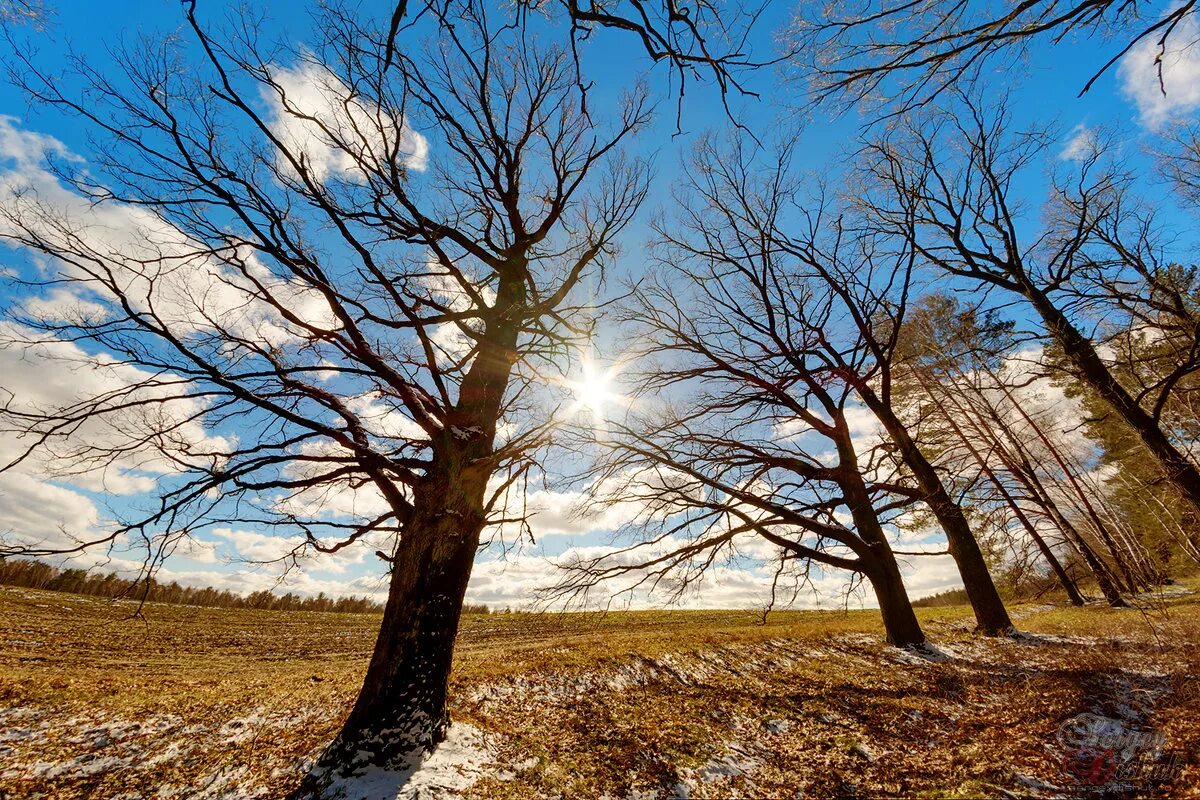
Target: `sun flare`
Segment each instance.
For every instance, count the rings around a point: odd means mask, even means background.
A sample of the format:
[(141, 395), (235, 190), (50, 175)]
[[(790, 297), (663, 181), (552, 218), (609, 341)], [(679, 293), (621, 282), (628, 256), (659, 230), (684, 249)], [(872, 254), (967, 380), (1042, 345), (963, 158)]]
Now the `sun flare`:
[(575, 395), (578, 405), (591, 411), (596, 415), (601, 416), (605, 409), (617, 400), (619, 396), (611, 389), (613, 384), (611, 374), (596, 370), (593, 365), (585, 363), (582, 370), (583, 374), (580, 380), (571, 382), (571, 388)]
[(582, 359), (579, 377), (573, 380), (569, 379), (564, 382), (574, 397), (574, 402), (568, 411), (568, 417), (583, 412), (590, 413), (596, 427), (603, 427), (607, 417), (616, 407), (627, 404), (628, 400), (616, 390), (615, 378), (620, 368), (616, 363), (605, 370), (586, 357)]

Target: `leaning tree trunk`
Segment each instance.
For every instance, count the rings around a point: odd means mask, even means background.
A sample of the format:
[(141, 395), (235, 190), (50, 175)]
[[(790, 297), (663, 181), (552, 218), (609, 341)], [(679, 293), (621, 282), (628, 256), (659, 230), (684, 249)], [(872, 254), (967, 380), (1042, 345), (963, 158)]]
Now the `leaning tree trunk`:
[(976, 631), (989, 636), (1007, 635), (1015, 629), (988, 569), (979, 545), (961, 508), (953, 501), (932, 464), (920, 450), (903, 423), (883, 400), (869, 390), (859, 394), (876, 415), (897, 447), (904, 462), (911, 471), (926, 503), (946, 534), (949, 551), (956, 563), (976, 619)]
[(450, 473), (434, 474), (414, 491), (414, 516), (406, 524), (392, 566), (389, 592), (377, 641), (360, 693), (338, 737), (322, 757), (318, 773), (351, 774), (368, 766), (402, 768), (443, 739), (448, 724), (447, 691), (460, 615), (482, 527), (483, 482)]
[(1025, 484), (1033, 502), (1041, 506), (1060, 530), (1068, 543), (1084, 560), (1096, 581), (1098, 587), (1110, 606), (1119, 608), (1127, 605), (1122, 597), (1110, 571), (1082, 535), (1062, 512), (1041, 482), (1029, 462), (1024, 460), (1018, 471), (1014, 466), (1010, 466), (1010, 472)]
[[(1109, 570), (1078, 531), (1058, 508), (1047, 489), (1040, 480), (1030, 461), (1030, 455), (1025, 445), (990, 405), (986, 407), (988, 417), (1012, 447), (1011, 454), (1006, 447), (1000, 447), (997, 451), (1005, 467), (1011, 475), (1025, 487), (1028, 498), (1043, 509), (1060, 531), (1070, 547), (1083, 557), (1106, 600), (1114, 607), (1123, 607), (1125, 603), (1112, 580)], [(1036, 425), (1030, 425), (1036, 430)]]
[[(1011, 511), (1033, 542), (1067, 594), (1069, 601), (1076, 606), (1083, 606), (1085, 602), (1076, 585), (1050, 547), (1000, 478), (991, 467), (983, 453), (975, 446), (967, 432), (956, 421), (952, 412), (945, 417), (952, 430), (971, 455), (983, 473), (997, 489)], [(958, 401), (952, 390), (945, 397), (979, 436), (986, 436), (986, 432), (978, 425), (977, 421)], [(923, 381), (923, 385), (927, 393), (934, 396), (930, 386)], [(994, 442), (998, 447), (1000, 442)]]
[(501, 269), (495, 309), (501, 309), (487, 323), (487, 333), (459, 389), (459, 404), (447, 418), (443, 438), (426, 475), (412, 490), (411, 515), (405, 521), (392, 566), (388, 598), (375, 648), (358, 699), (337, 738), (323, 755), (315, 774), (353, 774), (365, 766), (402, 767), (443, 740), (448, 725), (447, 696), (454, 647), (464, 598), (485, 519), (484, 498), (492, 469), (493, 443), (511, 371), (525, 298), (526, 261), (516, 256)]
[(1170, 440), (1155, 417), (1143, 409), (1115, 378), (1092, 344), (1049, 299), (1040, 289), (1028, 282), (1021, 289), (1042, 318), (1048, 330), (1065, 355), (1076, 367), (1080, 379), (1094, 390), (1138, 435), (1147, 449), (1158, 462), (1165, 474), (1167, 480), (1173, 484), (1194, 511), (1200, 512), (1200, 470)]
[(925, 643), (925, 634), (912, 607), (896, 558), (874, 505), (858, 465), (858, 454), (854, 449), (854, 442), (846, 426), (839, 426), (838, 451), (843, 472), (838, 483), (859, 536), (867, 545), (858, 555), (863, 565), (863, 574), (870, 583), (880, 607), (880, 614), (883, 619), (883, 632), (889, 643), (902, 648)]
[[(908, 596), (897, 561), (889, 543), (860, 472), (852, 468), (844, 474), (839, 484), (858, 533), (869, 549), (860, 555), (866, 577), (876, 594), (888, 643), (900, 648), (925, 643), (925, 637)], [(857, 456), (847, 430), (837, 443), (842, 463), (857, 465)]]
[(872, 586), (879, 604), (887, 642), (898, 647), (903, 647), (923, 644), (926, 640), (904, 585), (897, 561), (889, 548), (872, 547), (877, 557), (876, 562), (864, 572)]

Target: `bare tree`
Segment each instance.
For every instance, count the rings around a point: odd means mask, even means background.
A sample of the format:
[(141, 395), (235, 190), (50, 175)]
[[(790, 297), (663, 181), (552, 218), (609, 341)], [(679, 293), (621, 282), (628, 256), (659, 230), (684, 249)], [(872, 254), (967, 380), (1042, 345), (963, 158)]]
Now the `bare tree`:
[[(576, 72), (576, 83), (586, 114), (586, 96), (592, 83), (584, 77), (579, 51), (598, 29), (626, 35), (653, 63), (668, 64), (677, 102), (677, 124), (689, 80), (711, 79), (717, 87), (725, 112), (733, 119), (729, 104), (730, 94), (759, 97), (747, 87), (746, 77), (758, 69), (785, 58), (781, 56), (760, 62), (753, 54), (748, 40), (769, 4), (768, 0), (752, 3), (715, 3), (710, 0), (624, 0), (617, 2), (598, 2), (592, 0), (520, 0), (515, 4), (518, 24), (525, 25), (531, 17), (549, 17), (554, 25), (565, 21)], [(441, 2), (397, 0), (392, 11), (385, 46), (385, 67), (395, 58), (397, 37), (423, 15), (442, 16)]]
[[(689, 263), (703, 291), (695, 312), (704, 315), (710, 306), (731, 321), (721, 335), (751, 337), (738, 345), (744, 353), (737, 376), (755, 391), (747, 396), (756, 403), (774, 403), (773, 415), (790, 414), (828, 438), (836, 433), (837, 421), (851, 410), (877, 420), (880, 455), (868, 458), (870, 491), (897, 495), (871, 504), (877, 510), (894, 510), (900, 498), (926, 505), (945, 532), (983, 633), (1001, 634), (1012, 627), (967, 520), (893, 405), (890, 366), (906, 307), (913, 266), (912, 252), (904, 247), (889, 251), (891, 240), (854, 225), (856, 215), (840, 216), (821, 199), (810, 202), (801, 197), (797, 176), (790, 174), (790, 148), (778, 156), (763, 156), (763, 167), (741, 142), (723, 154), (709, 143), (700, 152), (677, 204), (687, 212), (681, 222), (660, 224), (658, 234), (668, 247), (668, 261)], [(679, 319), (664, 320), (644, 320), (650, 328), (674, 331), (664, 347), (690, 343), (693, 353), (720, 369), (722, 354), (704, 350), (705, 331), (699, 327), (687, 337)], [(776, 363), (777, 374), (753, 366), (756, 354)], [(725, 447), (747, 433), (723, 430)], [(840, 471), (852, 470), (857, 461), (847, 454)], [(760, 316), (759, 324), (733, 316), (740, 308), (745, 317)], [(836, 393), (822, 399), (820, 386)], [(836, 498), (855, 497), (845, 489)], [(689, 370), (714, 369), (709, 363)], [(713, 410), (725, 408), (716, 398)], [(785, 399), (796, 390), (799, 398)]]
[(1166, 143), (1157, 154), (1158, 168), (1174, 186), (1179, 195), (1195, 206), (1200, 206), (1200, 126), (1193, 124), (1173, 128), (1165, 134)]
[(846, 379), (839, 362), (870, 362), (856, 326), (848, 322), (835, 291), (801, 262), (773, 245), (774, 221), (789, 211), (797, 190), (783, 163), (778, 174), (750, 174), (743, 153), (722, 154), (708, 139), (690, 168), (691, 180), (677, 195), (682, 212), (658, 225), (663, 273), (637, 289), (627, 315), (631, 340), (639, 343), (627, 357), (652, 365), (637, 372), (633, 382), (635, 403), (627, 421), (610, 421), (588, 442), (602, 453), (593, 474), (593, 506), (635, 502), (646, 510), (630, 527), (642, 535), (632, 546), (568, 563), (569, 575), (557, 591), (584, 593), (634, 575), (625, 591), (665, 582), (676, 594), (693, 587), (713, 566), (741, 556), (777, 562), (776, 584), (793, 577), (798, 591), (814, 567), (846, 571), (870, 583), (880, 607), (888, 641), (900, 647), (925, 641), (883, 526), (915, 501), (887, 485), (891, 457), (881, 441), (862, 441), (853, 418), (860, 408), (854, 382)]
[(1163, 92), (1162, 59), (1169, 45), (1181, 37), (1180, 25), (1195, 17), (1197, 1), (1187, 0), (1167, 8), (1150, 5), (1156, 19), (1144, 13), (1145, 5), (1127, 0), (1027, 0), (1015, 3), (982, 3), (965, 0), (938, 0), (931, 2), (888, 2), (877, 4), (844, 2), (801, 9), (794, 27), (794, 53), (805, 55), (813, 80), (812, 96), (816, 102), (839, 97), (851, 103), (885, 96), (897, 113), (925, 105), (1001, 58), (1010, 66), (1039, 41), (1058, 44), (1072, 36), (1115, 36), (1119, 44), (1081, 89), (1081, 97), (1105, 73), (1140, 42), (1152, 41), (1157, 51), (1156, 67)]
[[(1011, 186), (1018, 175), (1045, 152), (1049, 139), (1037, 133), (1009, 136), (1003, 105), (991, 113), (968, 103), (963, 114), (941, 113), (926, 121), (909, 123), (868, 146), (871, 179), (889, 188), (892, 197), (872, 210), (880, 225), (909, 238), (920, 257), (950, 275), (1021, 298), (1036, 315), (1071, 375), (1092, 389), (1137, 435), (1162, 468), (1164, 476), (1195, 509), (1200, 509), (1200, 470), (1174, 440), (1162, 414), (1180, 381), (1200, 369), (1196, 318), (1190, 298), (1183, 298), (1170, 273), (1147, 256), (1153, 249), (1140, 233), (1131, 240), (1125, 226), (1136, 220), (1135, 231), (1148, 230), (1128, 199), (1127, 185), (1116, 171), (1102, 169), (1098, 154), (1084, 160), (1073, 178), (1055, 181), (1044, 230), (1025, 243), (1019, 201)], [(1130, 319), (1160, 320), (1165, 315), (1178, 322), (1192, 344), (1175, 349), (1173, 367), (1142, 386), (1123, 383), (1114, 367), (1100, 355), (1106, 331)]]
[[(57, 408), (33, 408), (12, 397), (3, 409), (4, 429), (24, 436), (22, 460), (58, 447), (93, 468), (148, 450), (171, 466), (156, 507), (104, 533), (75, 542), (14, 543), (13, 550), (44, 555), (133, 542), (145, 548), (147, 569), (154, 569), (182, 538), (209, 525), (244, 522), (294, 537), (285, 558), (377, 547), (390, 572), (384, 618), (360, 694), (321, 768), (340, 771), (398, 763), (441, 740), (447, 723), (447, 682), (464, 594), (484, 528), (505, 518), (504, 496), (549, 441), (552, 418), (547, 386), (591, 332), (590, 298), (572, 299), (600, 276), (647, 188), (644, 166), (621, 155), (620, 146), (649, 120), (645, 98), (632, 93), (605, 123), (581, 112), (570, 51), (538, 45), (479, 3), (448, 3), (431, 29), (409, 28), (404, 51), (390, 52), (384, 30), (357, 21), (349, 8), (329, 7), (318, 20), (324, 38), (314, 50), (291, 54), (262, 43), (254, 19), (239, 18), (224, 33), (213, 33), (189, 11), (190, 46), (173, 39), (120, 52), (114, 76), (83, 60), (71, 65), (87, 89), (74, 98), (32, 64), (22, 63), (30, 96), (80, 118), (98, 137), (90, 171), (68, 162), (3, 201), (3, 239), (47, 256), (52, 270), (32, 288), (63, 287), (82, 301), (50, 314), (24, 315), (6, 347), (76, 341), (123, 372), (125, 385)], [(213, 434), (199, 445), (174, 431), (189, 420)], [(360, 500), (340, 514), (330, 501), (347, 492)], [(88, 438), (99, 423), (125, 435)]]

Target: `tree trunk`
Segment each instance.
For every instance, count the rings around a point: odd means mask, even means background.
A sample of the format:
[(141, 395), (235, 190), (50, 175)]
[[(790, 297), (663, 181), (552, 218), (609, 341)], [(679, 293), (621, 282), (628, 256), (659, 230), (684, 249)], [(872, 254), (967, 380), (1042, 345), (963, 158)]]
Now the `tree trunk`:
[(877, 598), (888, 643), (898, 647), (903, 647), (923, 644), (926, 639), (904, 586), (898, 564), (890, 548), (872, 547), (877, 558), (876, 564), (866, 573)]
[(961, 509), (939, 483), (932, 491), (929, 500), (930, 507), (946, 534), (950, 552), (957, 565), (976, 618), (976, 631), (989, 636), (1000, 636), (1012, 633), (1014, 626), (993, 581), (977, 542)]
[(347, 775), (367, 766), (402, 768), (443, 740), (448, 723), (447, 692), (462, 605), (482, 529), (481, 504), (483, 488), (463, 484), (479, 483), (441, 474), (417, 489), (414, 518), (406, 524), (392, 567), (388, 597), (378, 638), (359, 696), (338, 737), (321, 758), (321, 767)]
[[(1076, 585), (1044, 539), (1000, 478), (991, 468), (983, 454), (974, 445), (967, 434), (954, 419), (954, 414), (946, 415), (947, 422), (962, 443), (966, 447), (981, 470), (997, 489), (1016, 518), (1033, 541), (1065, 591), (1070, 602), (1076, 606), (1083, 606), (1085, 602)], [(952, 393), (946, 393), (948, 399), (979, 435), (985, 434), (972, 416), (961, 405)], [(926, 392), (932, 394), (928, 385), (923, 382)]]
[(1078, 377), (1094, 389), (1125, 421), (1138, 435), (1146, 447), (1160, 464), (1166, 476), (1195, 511), (1200, 512), (1200, 469), (1178, 450), (1163, 431), (1157, 419), (1143, 409), (1116, 379), (1100, 357), (1092, 344), (1067, 318), (1040, 289), (1027, 282), (1022, 291), (1042, 318), (1048, 330), (1078, 371)]
[(1034, 501), (1043, 507), (1063, 533), (1066, 540), (1085, 560), (1107, 602), (1113, 607), (1125, 607), (1126, 604), (1115, 584), (1108, 568), (1095, 553), (1082, 535), (1066, 517), (1058, 507), (1037, 478), (1030, 464), (1024, 463), (1021, 471), (1009, 470), (1025, 483), (1028, 490), (1035, 495)]
[(842, 417), (837, 419), (836, 445), (839, 455), (841, 474), (838, 483), (860, 539), (867, 545), (859, 554), (866, 577), (871, 583), (878, 601), (888, 643), (900, 647), (922, 644), (925, 639), (904, 585), (898, 564), (887, 538), (859, 467), (858, 458), (846, 420)]
[[(985, 405), (987, 416), (1013, 448), (1013, 452), (1009, 454), (1006, 447), (999, 447), (996, 451), (1010, 474), (1025, 486), (1028, 497), (1045, 511), (1060, 530), (1068, 544), (1084, 558), (1106, 600), (1114, 607), (1123, 607), (1125, 603), (1111, 579), (1109, 569), (1100, 560), (1081, 535), (1058, 508), (1039, 479), (1029, 460), (1029, 455), (1025, 446), (990, 405)], [(988, 372), (996, 385), (1003, 386), (994, 373)], [(1040, 429), (1032, 420), (1027, 418), (1031, 427), (1040, 434)]]
[(992, 579), (978, 544), (962, 511), (946, 490), (933, 465), (920, 450), (903, 423), (891, 409), (889, 404), (870, 391), (860, 389), (860, 395), (883, 424), (905, 463), (912, 472), (928, 506), (941, 526), (947, 538), (948, 548), (957, 565), (977, 621), (976, 631), (991, 636), (1007, 635), (1015, 629)]

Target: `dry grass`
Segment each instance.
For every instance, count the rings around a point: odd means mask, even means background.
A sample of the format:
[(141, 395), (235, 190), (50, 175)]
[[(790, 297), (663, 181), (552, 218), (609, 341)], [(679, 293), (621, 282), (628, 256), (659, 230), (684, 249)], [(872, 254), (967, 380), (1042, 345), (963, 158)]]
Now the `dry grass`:
[[(942, 653), (921, 658), (882, 646), (875, 613), (794, 612), (773, 614), (765, 625), (751, 612), (630, 612), (606, 615), (504, 615), (470, 616), (463, 626), (453, 690), (455, 716), (487, 731), (497, 764), (468, 794), (477, 798), (632, 797), (742, 797), (979, 796), (1046, 794), (1068, 787), (1057, 732), (1064, 721), (1090, 711), (1163, 733), (1168, 747), (1192, 753), (1200, 751), (1200, 652), (1200, 603), (1192, 596), (1163, 598), (1152, 611), (1018, 607), (1022, 629), (1082, 639), (977, 640), (967, 632), (969, 616), (963, 608), (923, 609), (921, 619)], [(292, 785), (346, 712), (372, 645), (376, 616), (148, 606), (143, 620), (128, 618), (133, 605), (68, 595), (3, 588), (0, 601), (0, 788), (18, 797), (275, 797)], [(1194, 765), (1161, 793), (1199, 796), (1200, 773)]]

